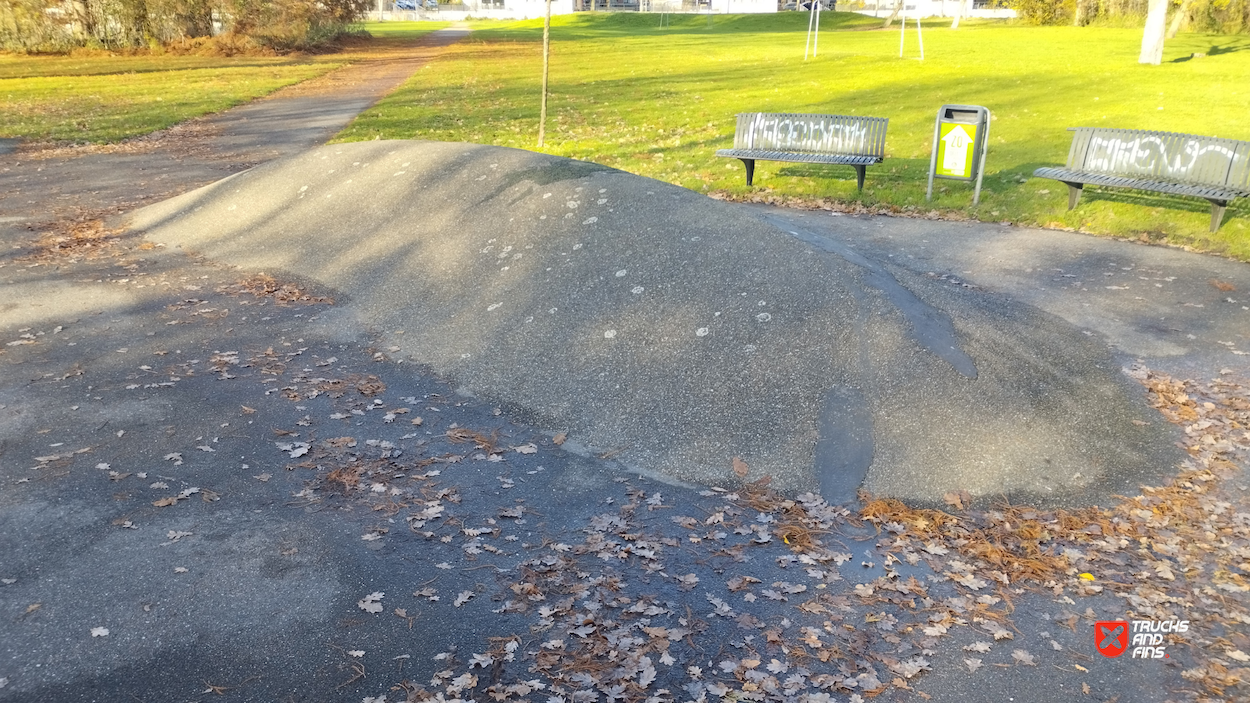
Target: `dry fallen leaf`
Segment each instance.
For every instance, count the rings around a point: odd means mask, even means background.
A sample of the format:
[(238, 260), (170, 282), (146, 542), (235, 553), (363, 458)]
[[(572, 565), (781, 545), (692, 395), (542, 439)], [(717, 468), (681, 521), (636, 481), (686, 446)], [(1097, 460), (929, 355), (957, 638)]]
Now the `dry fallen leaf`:
[(176, 504), (179, 500), (177, 496), (168, 496), (170, 497), (163, 498), (153, 502), (152, 505), (158, 507), (167, 507)]
[(96, 627), (91, 629), (90, 633), (92, 637), (103, 637), (109, 635), (109, 630), (104, 627)]
[(735, 475), (744, 480), (749, 471), (749, 467), (743, 460), (738, 457), (733, 457), (732, 462), (732, 468)]
[(958, 510), (963, 510), (971, 504), (971, 497), (968, 491), (964, 490), (946, 492), (943, 497), (945, 502)]
[(553, 443), (557, 445), (562, 445), (566, 441), (567, 437), (567, 433), (561, 432), (556, 434), (553, 438)]
[(367, 612), (376, 614), (382, 612), (383, 607), (379, 601), (384, 597), (384, 592), (375, 592), (366, 596), (358, 602), (358, 607)]
[(1036, 665), (1033, 655), (1022, 649), (1015, 649), (1012, 653), (1012, 658), (1025, 665), (1032, 666)]

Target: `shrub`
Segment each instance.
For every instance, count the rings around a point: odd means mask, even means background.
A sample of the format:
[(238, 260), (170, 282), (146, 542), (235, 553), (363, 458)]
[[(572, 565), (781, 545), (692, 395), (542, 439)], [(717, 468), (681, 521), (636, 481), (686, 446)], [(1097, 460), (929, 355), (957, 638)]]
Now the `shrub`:
[(1070, 23), (1076, 8), (1076, 0), (1014, 0), (1012, 6), (1026, 22), (1037, 25), (1049, 25)]
[(372, 0), (3, 0), (0, 4), (0, 49), (22, 52), (63, 52), (85, 47), (112, 49), (150, 48), (223, 35), (234, 37), (221, 44), (236, 48), (252, 45), (283, 51), (308, 49), (336, 39), (372, 5)]

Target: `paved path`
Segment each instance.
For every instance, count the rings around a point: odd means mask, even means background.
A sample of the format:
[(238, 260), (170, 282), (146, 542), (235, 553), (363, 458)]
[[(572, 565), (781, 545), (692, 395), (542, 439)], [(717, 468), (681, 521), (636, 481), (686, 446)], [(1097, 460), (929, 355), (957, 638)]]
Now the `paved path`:
[(1136, 360), (1180, 376), (1212, 379), (1228, 368), (1244, 374), (1250, 367), (1250, 265), (1216, 256), (1066, 232), (984, 224), (883, 217), (863, 217), (765, 207), (751, 208), (796, 229), (808, 229), (889, 266), (930, 277), (999, 293), (1055, 316), (1106, 342), (1127, 363)]

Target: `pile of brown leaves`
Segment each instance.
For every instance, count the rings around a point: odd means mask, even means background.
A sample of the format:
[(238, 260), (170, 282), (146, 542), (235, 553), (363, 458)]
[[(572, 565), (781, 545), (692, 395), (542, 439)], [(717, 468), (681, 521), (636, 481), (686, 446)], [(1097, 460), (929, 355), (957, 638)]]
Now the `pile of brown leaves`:
[[(43, 232), (33, 244), (33, 249), (31, 253), (18, 258), (18, 262), (39, 263), (69, 258), (71, 264), (84, 259), (96, 259), (106, 255), (118, 256), (122, 252), (115, 247), (123, 238), (124, 229), (107, 229), (100, 219), (89, 219), (69, 220), (58, 222), (53, 228)], [(153, 248), (149, 243), (145, 248)]]
[(280, 282), (271, 276), (259, 273), (247, 277), (236, 283), (221, 287), (218, 292), (229, 295), (250, 294), (258, 298), (270, 298), (282, 306), (296, 303), (308, 305), (319, 304), (333, 305), (334, 301), (332, 297), (313, 295), (294, 283)]

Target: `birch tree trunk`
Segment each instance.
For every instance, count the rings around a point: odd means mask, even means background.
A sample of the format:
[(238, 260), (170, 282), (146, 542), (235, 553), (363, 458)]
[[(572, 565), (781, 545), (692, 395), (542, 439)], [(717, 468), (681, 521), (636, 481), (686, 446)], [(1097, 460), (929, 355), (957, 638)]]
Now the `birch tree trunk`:
[(951, 27), (952, 30), (958, 29), (961, 18), (963, 14), (966, 3), (972, 0), (957, 0), (956, 12)]
[(1147, 17), (1144, 30), (1139, 63), (1157, 65), (1161, 63), (1165, 37), (1166, 23), (1166, 13), (1168, 5), (1168, 0), (1149, 0)]
[(883, 25), (883, 28), (889, 28), (894, 20), (898, 17), (902, 9), (904, 0), (898, 0), (891, 15), (887, 17)]
[(1166, 34), (1166, 39), (1173, 39), (1179, 32), (1188, 17), (1189, 10), (1192, 0), (1182, 0), (1181, 5), (1174, 15)]

